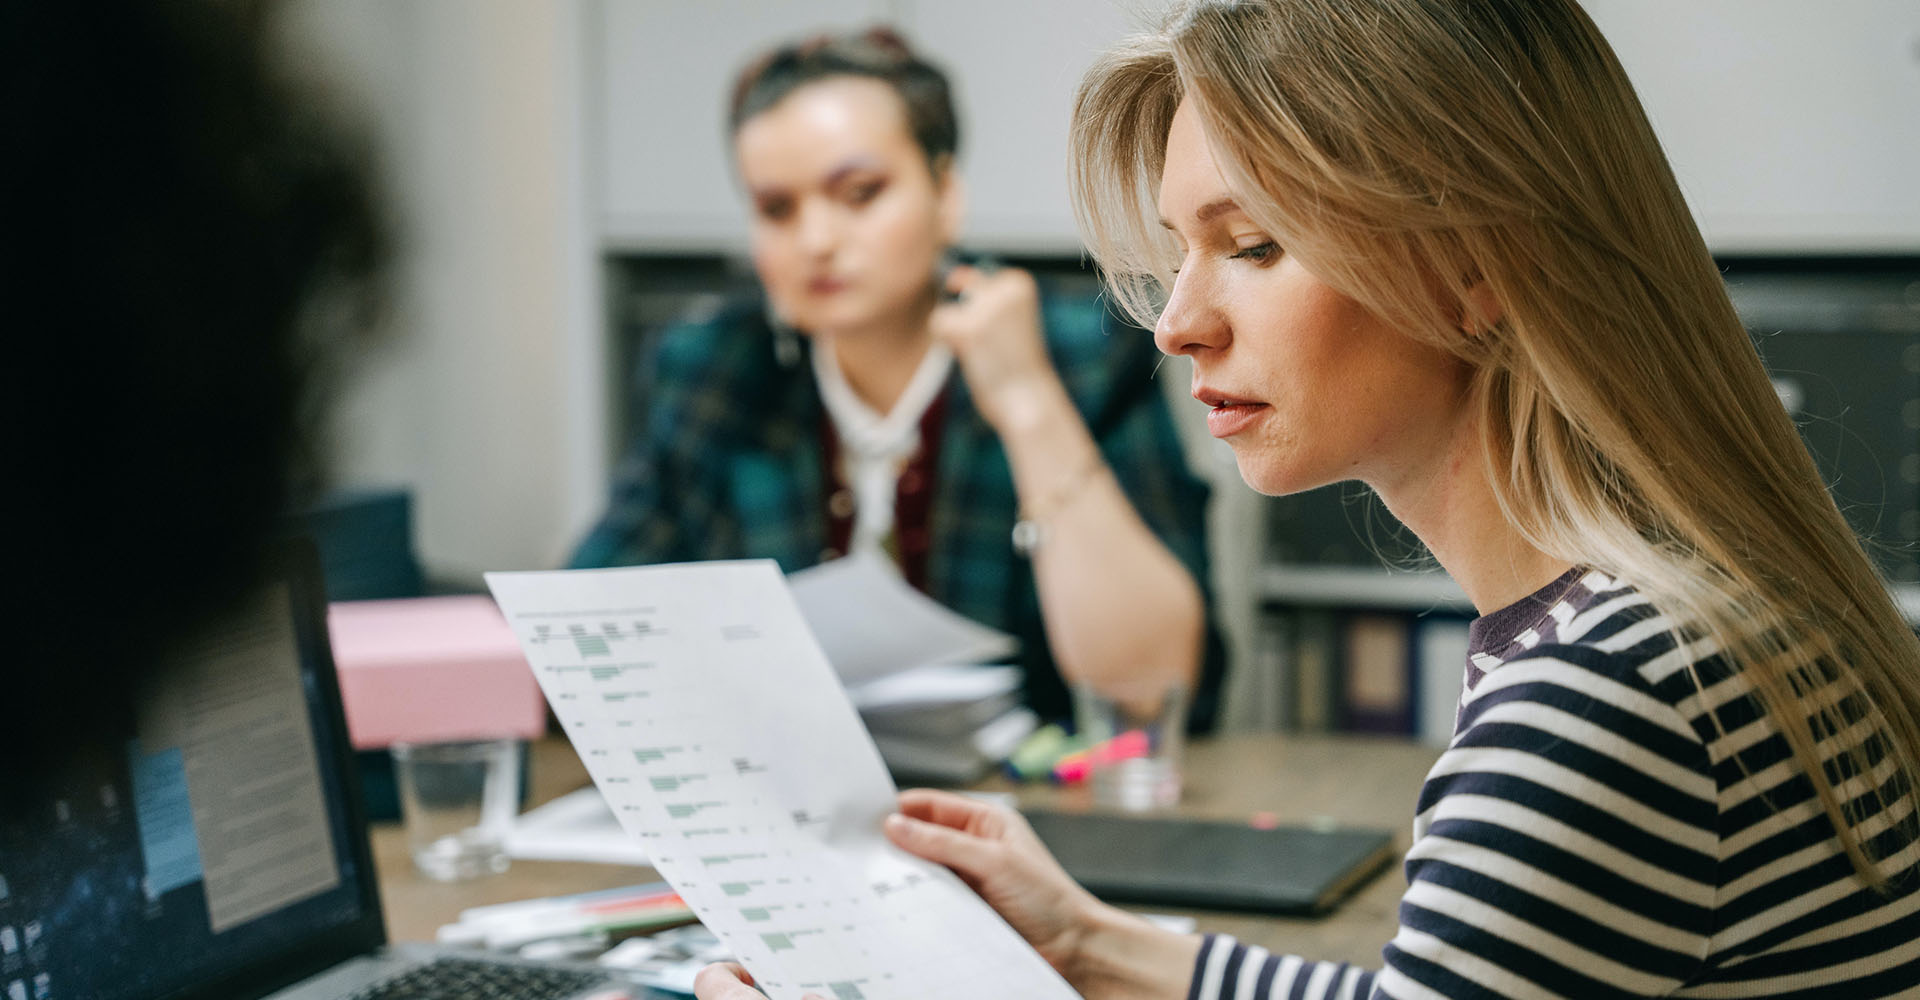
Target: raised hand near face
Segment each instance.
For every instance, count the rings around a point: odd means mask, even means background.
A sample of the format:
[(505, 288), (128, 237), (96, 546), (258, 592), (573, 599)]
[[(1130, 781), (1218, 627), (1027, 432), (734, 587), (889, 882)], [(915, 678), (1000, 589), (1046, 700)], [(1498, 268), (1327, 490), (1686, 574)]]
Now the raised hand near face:
[(990, 271), (965, 266), (954, 268), (946, 278), (945, 291), (954, 298), (937, 306), (928, 322), (933, 335), (953, 351), (981, 414), (1003, 435), (1021, 418), (1063, 399), (1064, 389), (1048, 355), (1042, 331), (1038, 289), (1032, 275), (1022, 270), (1007, 267)]

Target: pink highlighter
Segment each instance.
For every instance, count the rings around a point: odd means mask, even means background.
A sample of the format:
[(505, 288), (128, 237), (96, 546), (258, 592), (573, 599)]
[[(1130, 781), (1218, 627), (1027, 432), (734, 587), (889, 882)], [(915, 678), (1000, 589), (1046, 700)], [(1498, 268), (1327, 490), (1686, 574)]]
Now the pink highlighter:
[(1054, 780), (1062, 784), (1077, 784), (1087, 779), (1095, 768), (1124, 760), (1149, 756), (1152, 744), (1145, 730), (1136, 729), (1127, 731), (1084, 750), (1067, 755), (1055, 763), (1052, 773)]

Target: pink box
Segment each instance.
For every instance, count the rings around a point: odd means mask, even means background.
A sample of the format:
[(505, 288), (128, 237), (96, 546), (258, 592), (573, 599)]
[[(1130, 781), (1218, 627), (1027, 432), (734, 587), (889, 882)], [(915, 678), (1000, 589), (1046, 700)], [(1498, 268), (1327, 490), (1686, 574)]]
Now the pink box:
[(545, 732), (545, 703), (532, 672), (511, 629), (490, 597), (476, 595), (331, 603), (329, 610), (329, 629), (351, 741), (357, 749), (381, 748), (396, 742), (436, 742), (497, 738), (535, 739)]

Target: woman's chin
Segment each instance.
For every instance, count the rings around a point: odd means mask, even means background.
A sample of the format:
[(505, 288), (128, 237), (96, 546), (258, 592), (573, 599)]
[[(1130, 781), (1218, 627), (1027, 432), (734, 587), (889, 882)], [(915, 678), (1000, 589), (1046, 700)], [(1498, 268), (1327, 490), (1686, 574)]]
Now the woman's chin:
[(1235, 454), (1237, 467), (1243, 481), (1255, 491), (1268, 496), (1283, 496), (1303, 492), (1326, 484), (1319, 481), (1311, 481), (1299, 475), (1298, 471), (1263, 459), (1259, 454), (1246, 454), (1236, 447)]
[(826, 308), (817, 308), (796, 311), (792, 318), (794, 325), (808, 332), (827, 335), (846, 334), (865, 329), (873, 325), (873, 319), (868, 310), (861, 310)]

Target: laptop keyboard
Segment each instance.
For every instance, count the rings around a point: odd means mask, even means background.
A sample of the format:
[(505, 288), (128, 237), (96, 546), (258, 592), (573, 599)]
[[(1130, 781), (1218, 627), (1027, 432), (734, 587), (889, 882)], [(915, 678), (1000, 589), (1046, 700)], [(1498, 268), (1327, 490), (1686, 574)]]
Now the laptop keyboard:
[(597, 972), (543, 968), (503, 963), (443, 958), (415, 968), (352, 995), (351, 1000), (528, 1000), (561, 1000), (607, 979)]

